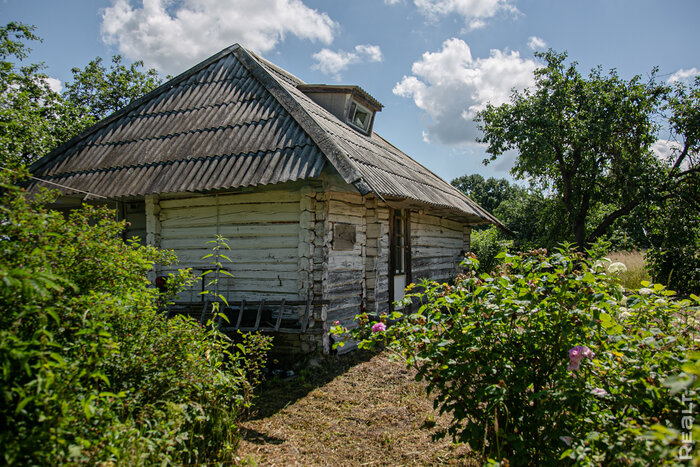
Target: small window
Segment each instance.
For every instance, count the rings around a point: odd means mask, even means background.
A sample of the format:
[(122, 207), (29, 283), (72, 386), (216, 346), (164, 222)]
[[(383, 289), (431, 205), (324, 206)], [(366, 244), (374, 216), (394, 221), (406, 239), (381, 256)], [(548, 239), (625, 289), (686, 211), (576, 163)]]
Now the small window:
[(365, 132), (368, 132), (372, 118), (372, 112), (368, 109), (353, 101), (351, 104), (348, 115), (348, 122), (352, 125)]

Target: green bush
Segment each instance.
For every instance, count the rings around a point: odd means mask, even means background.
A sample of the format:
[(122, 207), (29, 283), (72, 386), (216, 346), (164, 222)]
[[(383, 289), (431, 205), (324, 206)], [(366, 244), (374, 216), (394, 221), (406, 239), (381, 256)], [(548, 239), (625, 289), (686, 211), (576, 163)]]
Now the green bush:
[[(692, 338), (698, 334), (692, 319), (700, 301), (674, 301), (664, 286), (645, 283), (645, 287), (625, 296), (616, 275), (609, 275), (602, 264), (564, 248), (551, 255), (542, 249), (504, 258), (506, 264), (493, 274), (478, 274), (473, 258), (467, 260), (473, 271), (459, 278), (454, 286), (425, 281), (423, 291), (406, 295), (405, 302), (419, 303), (410, 315), (395, 314), (381, 317), (385, 323), (398, 322), (387, 328), (360, 315), (360, 327), (348, 334), (366, 347), (381, 343), (402, 354), (418, 371), (418, 378), (425, 379), (439, 409), (454, 416), (448, 434), (483, 453), (484, 459), (503, 460), (520, 465), (555, 465), (559, 463), (583, 465), (643, 465), (676, 462), (679, 447), (651, 434), (653, 427), (671, 430), (680, 428), (682, 401), (664, 384), (669, 377), (680, 372), (690, 350), (698, 347)], [(342, 334), (349, 332), (338, 326), (332, 332)]]
[(504, 239), (502, 234), (495, 226), (491, 226), (485, 229), (473, 230), (470, 237), (470, 250), (476, 257), (479, 263), (480, 270), (491, 271), (503, 262), (497, 258), (501, 253), (505, 253), (513, 245), (513, 241)]
[[(3, 368), (0, 377), (0, 441), (3, 464), (49, 464), (113, 462), (126, 465), (191, 463), (230, 458), (239, 436), (235, 425), (250, 399), (269, 341), (253, 334), (236, 346), (213, 330), (184, 318), (166, 319), (159, 307), (165, 299), (147, 281), (146, 274), (155, 262), (174, 261), (173, 254), (125, 242), (119, 238), (124, 226), (108, 209), (85, 207), (66, 216), (41, 206), (49, 199), (45, 193), (29, 204), (19, 190), (5, 182), (0, 214), (0, 359)], [(179, 280), (189, 280), (184, 272)]]

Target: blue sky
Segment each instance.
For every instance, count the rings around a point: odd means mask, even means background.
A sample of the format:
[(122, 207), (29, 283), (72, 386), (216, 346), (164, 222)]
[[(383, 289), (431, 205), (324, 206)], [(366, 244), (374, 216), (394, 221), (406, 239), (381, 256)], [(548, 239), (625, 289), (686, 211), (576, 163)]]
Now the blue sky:
[(568, 52), (584, 72), (597, 65), (616, 69), (625, 79), (637, 74), (646, 76), (655, 65), (664, 80), (698, 74), (700, 67), (700, 0), (586, 0), (169, 0), (0, 0), (0, 15), (5, 23), (13, 20), (35, 25), (44, 42), (35, 45), (31, 60), (46, 62), (48, 75), (62, 82), (70, 80), (72, 67), (83, 67), (97, 55), (106, 59), (117, 52), (131, 60), (140, 60), (164, 73), (175, 75), (237, 41), (308, 82), (355, 84), (364, 88), (386, 106), (376, 119), (374, 130), (446, 180), (474, 172), (487, 176), (507, 177), (513, 154), (485, 167), (482, 163), (484, 149), (473, 141), (478, 133), (470, 118), (489, 101), (498, 104), (507, 100), (511, 87), (522, 88), (532, 83), (532, 70), (538, 65), (533, 51), (551, 49)]

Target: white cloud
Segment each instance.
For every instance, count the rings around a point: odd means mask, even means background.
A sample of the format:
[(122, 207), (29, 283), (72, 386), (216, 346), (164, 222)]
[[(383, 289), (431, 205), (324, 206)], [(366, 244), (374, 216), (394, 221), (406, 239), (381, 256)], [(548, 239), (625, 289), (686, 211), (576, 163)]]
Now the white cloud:
[(424, 53), (421, 59), (412, 65), (412, 76), (405, 76), (393, 89), (394, 94), (413, 99), (417, 107), (425, 111), (432, 121), (428, 126), (424, 140), (436, 140), (449, 145), (460, 145), (473, 142), (479, 134), (473, 119), (478, 111), (484, 109), (487, 103), (498, 105), (508, 102), (512, 88), (521, 90), (534, 84), (534, 71), (537, 65), (533, 60), (521, 58), (517, 52), (511, 52), (492, 50), (488, 58), (473, 58), (469, 46), (461, 39), (453, 38), (444, 42), (440, 51)]
[(313, 55), (313, 58), (318, 62), (311, 67), (318, 70), (327, 75), (331, 75), (340, 80), (340, 72), (344, 71), (349, 65), (367, 62), (382, 62), (383, 56), (380, 47), (376, 45), (367, 45), (356, 45), (353, 52), (341, 51), (343, 50), (335, 51), (325, 48)]
[(63, 86), (62, 82), (58, 79), (51, 77), (45, 77), (44, 80), (51, 90), (52, 90), (57, 93), (61, 93), (62, 89), (63, 91)]
[(402, 0), (384, 0), (384, 3), (390, 5), (395, 5), (404, 1)]
[(456, 14), (463, 17), (468, 24), (470, 29), (477, 29), (486, 25), (485, 19), (491, 18), (502, 12), (518, 13), (517, 9), (513, 4), (515, 0), (414, 0), (415, 5), (429, 18), (435, 18), (452, 14)]
[(472, 19), (469, 23), (469, 30), (473, 30), (480, 29), (486, 26), (488, 24), (483, 19), (479, 19), (475, 18), (476, 19)]
[[(659, 139), (651, 145), (651, 149), (659, 159), (668, 163), (674, 163), (679, 153), (682, 149), (681, 144), (675, 141), (664, 139)], [(681, 166), (682, 170), (688, 168), (688, 161), (686, 160)]]
[(132, 59), (142, 59), (146, 64), (166, 73), (178, 73), (210, 55), (236, 42), (257, 52), (266, 52), (273, 49), (288, 33), (301, 38), (328, 44), (332, 42), (337, 25), (328, 15), (308, 7), (300, 0), (178, 0), (142, 0), (132, 7), (132, 0), (113, 0), (113, 5), (104, 10), (101, 28), (103, 42), (117, 46), (120, 53)]
[(528, 47), (532, 50), (544, 49), (547, 45), (545, 41), (542, 39), (536, 36), (531, 36), (529, 39), (528, 43)]
[(671, 75), (667, 81), (669, 83), (682, 82), (688, 84), (690, 84), (693, 79), (700, 74), (700, 70), (694, 67), (690, 69), (681, 69)]

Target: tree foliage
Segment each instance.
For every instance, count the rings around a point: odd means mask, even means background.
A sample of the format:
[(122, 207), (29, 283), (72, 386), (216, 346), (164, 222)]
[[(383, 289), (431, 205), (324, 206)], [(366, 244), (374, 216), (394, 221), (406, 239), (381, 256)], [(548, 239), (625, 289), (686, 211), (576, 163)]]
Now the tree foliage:
[(492, 213), (505, 201), (522, 196), (526, 190), (512, 183), (505, 179), (499, 179), (492, 177), (486, 179), (482, 176), (478, 174), (471, 175), (465, 175), (452, 180), (451, 184), (457, 188), (479, 204), (485, 209)]
[(60, 95), (50, 88), (43, 64), (24, 64), (31, 51), (26, 41), (40, 41), (39, 37), (34, 34), (34, 27), (12, 21), (0, 29), (0, 164), (11, 168), (29, 164), (78, 132), (91, 122), (81, 110), (63, 100)]
[(62, 96), (49, 87), (49, 77), (44, 73), (45, 67), (42, 63), (25, 64), (31, 52), (28, 42), (42, 41), (35, 33), (35, 27), (12, 21), (0, 29), (0, 161), (5, 167), (15, 168), (22, 165), (28, 165), (72, 137), (80, 133), (98, 120), (117, 110), (158, 86), (161, 81), (156, 71), (152, 69), (141, 71), (142, 61), (124, 65), (120, 55), (113, 56), (109, 70), (104, 66), (100, 57), (95, 58), (83, 69), (73, 68), (73, 82), (67, 84)]
[[(237, 421), (250, 400), (269, 341), (251, 333), (236, 348), (218, 333), (189, 318), (166, 319), (160, 308), (164, 298), (145, 277), (155, 262), (173, 261), (173, 254), (121, 240), (124, 223), (115, 221), (113, 211), (87, 206), (65, 215), (45, 208), (41, 203), (54, 199), (43, 193), (30, 204), (22, 193), (0, 176), (0, 185), (6, 192), (0, 199), (0, 310), (0, 360), (3, 366), (0, 375), (0, 438), (2, 463), (24, 465), (105, 464), (118, 465), (185, 464), (231, 461), (238, 438)], [(187, 273), (173, 278), (187, 281)]]
[[(518, 177), (530, 179), (544, 189), (553, 191), (564, 207), (570, 232), (581, 250), (601, 236), (615, 221), (652, 196), (663, 182), (664, 167), (650, 149), (658, 130), (653, 117), (663, 103), (666, 89), (652, 80), (644, 83), (639, 75), (628, 81), (621, 79), (614, 70), (605, 75), (600, 68), (594, 68), (586, 78), (576, 70), (576, 63), (566, 65), (566, 54), (550, 51), (539, 55), (547, 64), (535, 71), (535, 89), (512, 93), (511, 102), (497, 107), (490, 105), (477, 115), (484, 137), (480, 141), (486, 143), (492, 161), (509, 149), (517, 149), (519, 154), (512, 172)], [(596, 225), (587, 226), (592, 210), (602, 203), (614, 206)]]
[(71, 83), (66, 84), (66, 90), (63, 95), (66, 100), (76, 106), (83, 108), (95, 121), (99, 120), (124, 107), (134, 100), (144, 95), (157, 87), (162, 81), (155, 69), (140, 70), (143, 66), (143, 61), (137, 61), (127, 66), (123, 64), (121, 55), (114, 55), (109, 70), (104, 66), (102, 57), (96, 57), (84, 69), (72, 68), (73, 79)]

